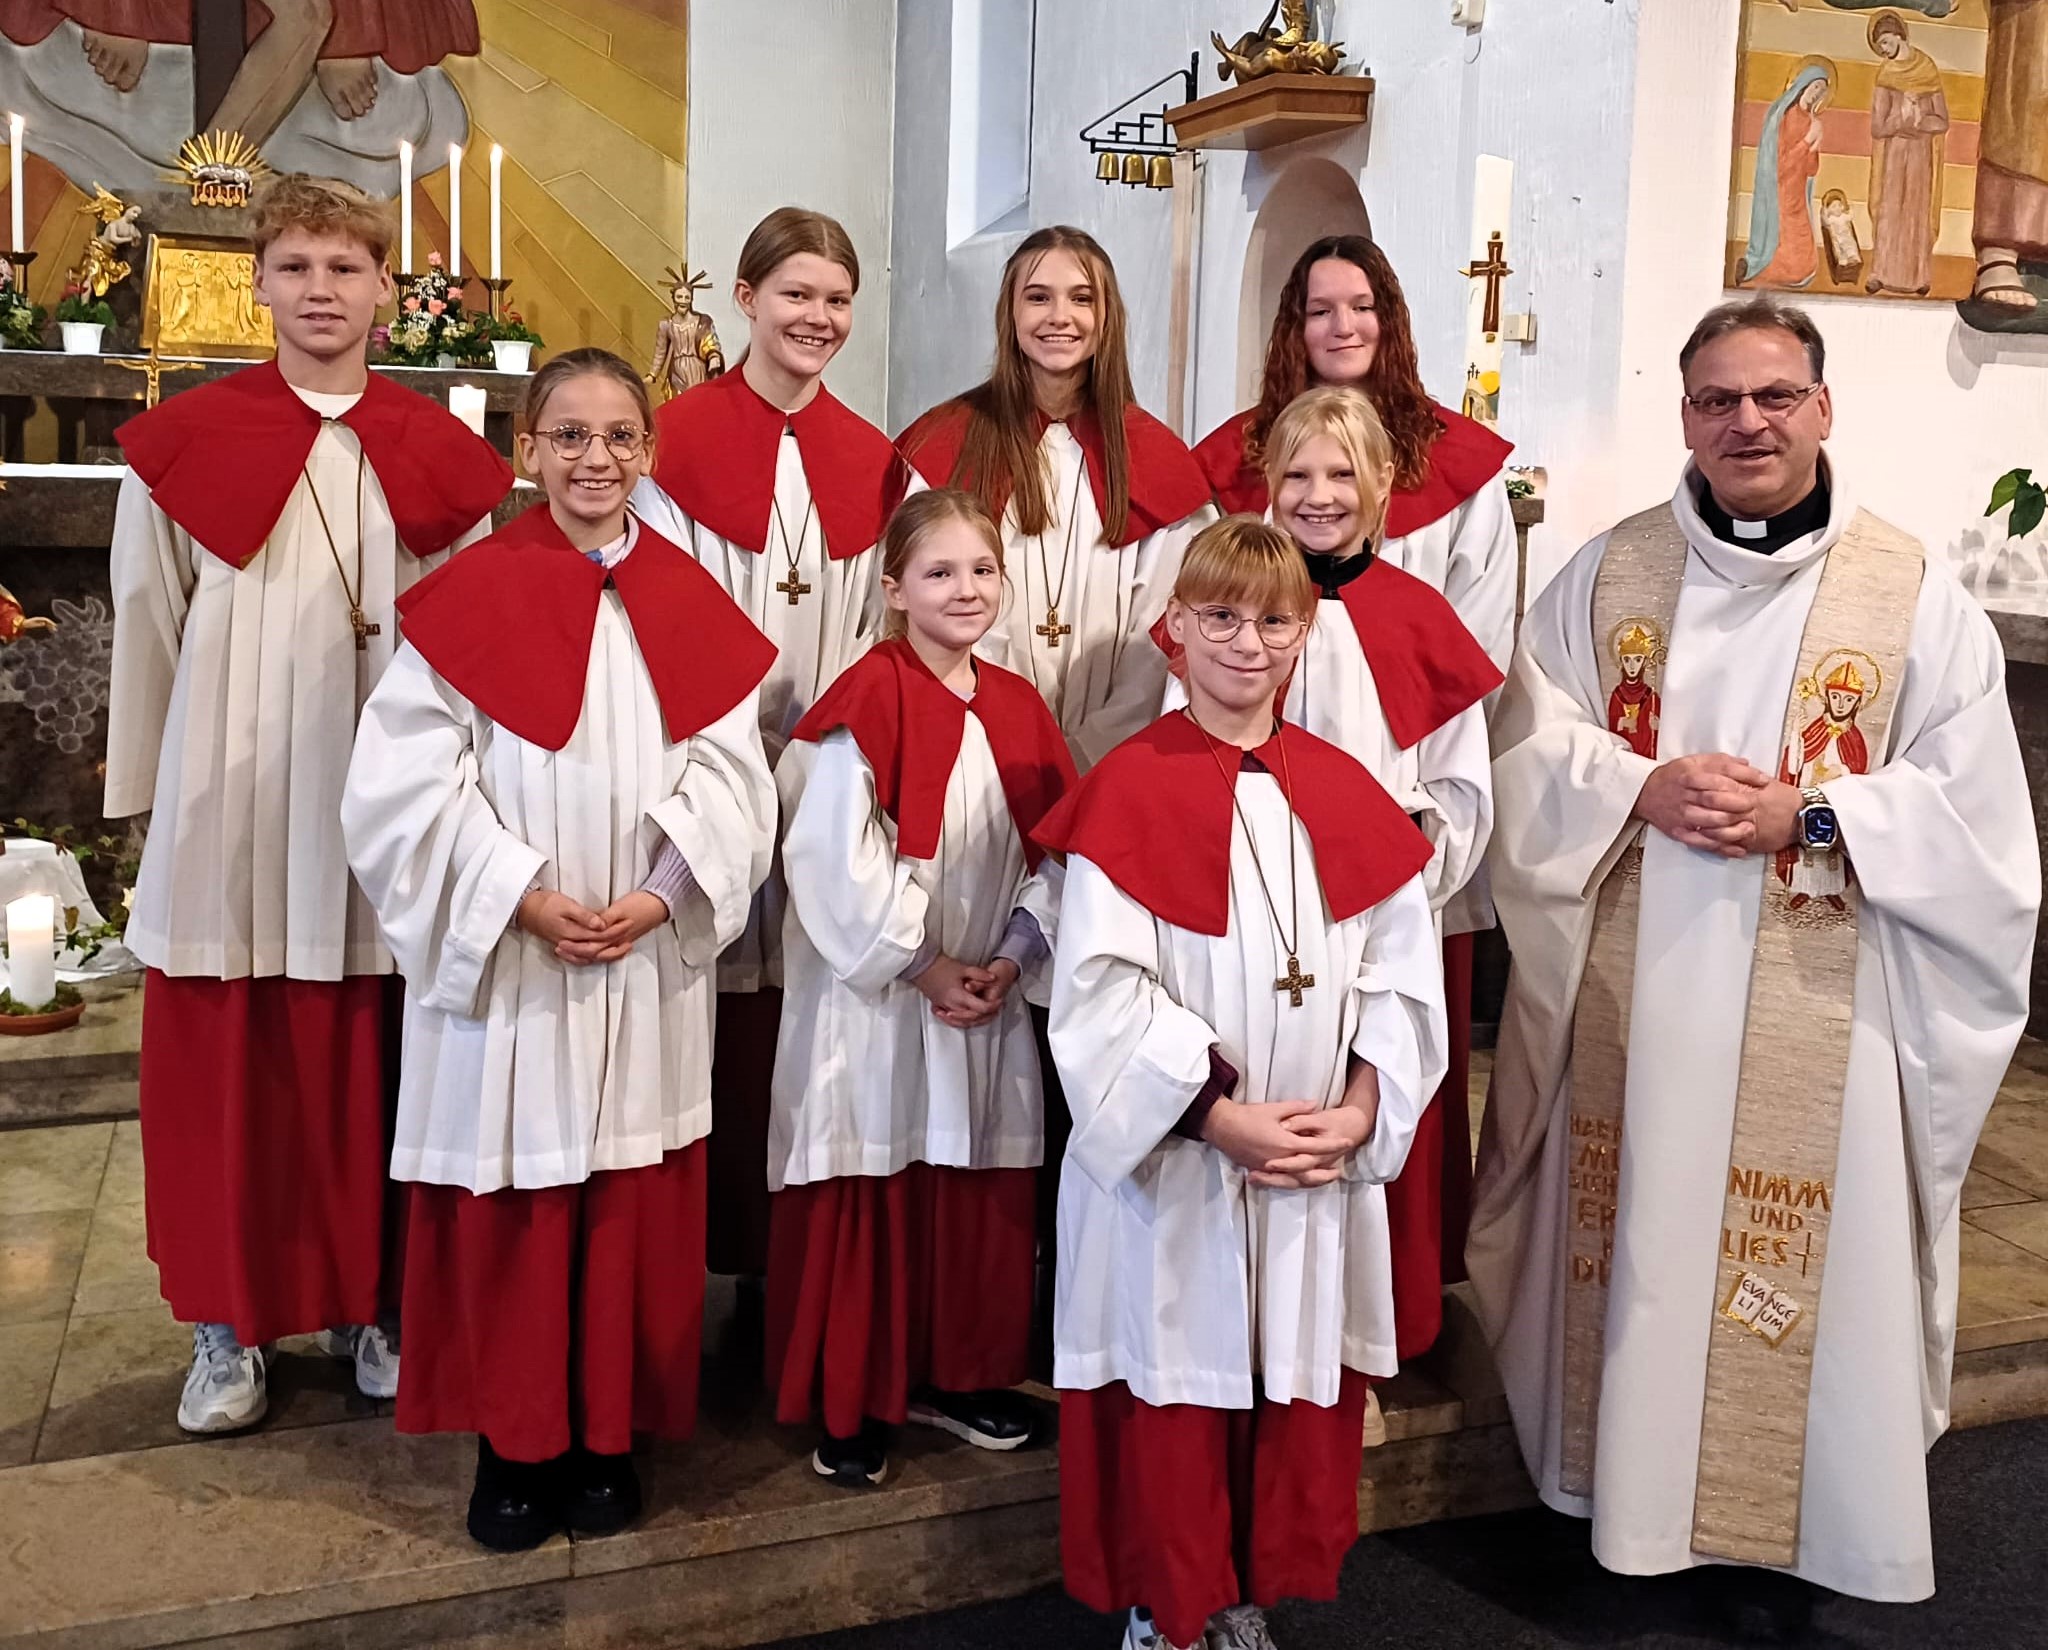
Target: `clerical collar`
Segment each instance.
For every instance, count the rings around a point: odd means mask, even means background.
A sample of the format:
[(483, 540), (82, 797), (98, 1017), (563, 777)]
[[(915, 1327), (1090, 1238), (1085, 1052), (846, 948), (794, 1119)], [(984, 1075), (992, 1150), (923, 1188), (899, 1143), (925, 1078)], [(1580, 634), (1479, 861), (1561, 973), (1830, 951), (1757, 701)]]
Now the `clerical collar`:
[(1715, 537), (1735, 547), (1768, 555), (1796, 540), (1824, 531), (1832, 514), (1831, 492), (1826, 475), (1821, 473), (1809, 495), (1788, 510), (1761, 521), (1737, 520), (1722, 508), (1703, 478), (1698, 489), (1698, 507), (1702, 520)]
[(1367, 571), (1375, 559), (1373, 548), (1369, 544), (1359, 553), (1343, 557), (1303, 551), (1303, 559), (1311, 578), (1318, 588), (1319, 600), (1340, 600), (1342, 588)]

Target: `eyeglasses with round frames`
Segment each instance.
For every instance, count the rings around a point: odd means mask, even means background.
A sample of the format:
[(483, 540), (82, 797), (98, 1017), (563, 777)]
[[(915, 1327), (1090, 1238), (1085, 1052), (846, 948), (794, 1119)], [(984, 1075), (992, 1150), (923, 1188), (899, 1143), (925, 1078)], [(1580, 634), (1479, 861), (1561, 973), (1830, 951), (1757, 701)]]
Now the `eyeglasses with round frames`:
[(1230, 608), (1221, 606), (1204, 606), (1193, 609), (1198, 631), (1208, 641), (1217, 645), (1231, 642), (1246, 624), (1255, 624), (1260, 641), (1269, 649), (1282, 650), (1293, 645), (1306, 627), (1306, 620), (1296, 615), (1272, 614), (1253, 620), (1244, 618)]
[[(567, 462), (579, 460), (586, 454), (593, 440), (600, 439), (598, 433), (577, 425), (567, 424), (533, 433), (545, 438), (558, 458)], [(640, 456), (649, 432), (634, 426), (620, 425), (603, 432), (601, 438), (611, 455), (622, 464)]]
[(1752, 391), (1709, 390), (1697, 396), (1685, 395), (1684, 401), (1704, 418), (1719, 421), (1732, 417), (1745, 401), (1752, 401), (1760, 413), (1769, 418), (1780, 419), (1788, 416), (1823, 386), (1817, 381), (1803, 386), (1775, 385)]

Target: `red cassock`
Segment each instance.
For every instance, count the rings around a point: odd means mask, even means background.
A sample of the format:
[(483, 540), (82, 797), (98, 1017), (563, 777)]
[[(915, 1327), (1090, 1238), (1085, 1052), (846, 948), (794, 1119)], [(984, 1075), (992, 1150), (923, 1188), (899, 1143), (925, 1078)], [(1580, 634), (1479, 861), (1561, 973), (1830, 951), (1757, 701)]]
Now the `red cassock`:
[[(333, 23), (319, 55), (324, 59), (380, 58), (399, 74), (414, 74), (451, 56), (475, 56), (482, 47), (473, 0), (333, 0)], [(67, 19), (87, 30), (164, 45), (192, 45), (193, 10), (192, 0), (0, 0), (0, 34), (19, 46), (37, 45)], [(273, 15), (257, 0), (245, 4), (247, 39), (252, 44), (270, 25)]]
[[(475, 1194), (454, 1185), (412, 1184), (404, 1282), (405, 1366), (396, 1422), (402, 1432), (477, 1431), (509, 1460), (547, 1461), (578, 1442), (599, 1453), (624, 1453), (636, 1430), (679, 1439), (694, 1430), (703, 1304), (707, 1141), (700, 1139), (640, 1168), (596, 1173), (576, 1184)], [(559, 751), (582, 714), (593, 634), (604, 587), (616, 587), (673, 742), (680, 742), (728, 713), (767, 673), (775, 650), (688, 553), (643, 527), (632, 554), (608, 572), (575, 551), (542, 504), (424, 579), (400, 601), (408, 642), (479, 710), (532, 745)]]
[[(1441, 1326), (1441, 1287), (1464, 1278), (1463, 1254), (1471, 1200), (1469, 1082), (1474, 936), (1460, 933), (1444, 940), (1446, 1004), (1450, 1019), (1451, 1061), (1445, 1081), (1418, 1131), (1407, 1169), (1388, 1189), (1388, 1215), (1394, 1255), (1399, 1352), (1405, 1360), (1419, 1355), (1434, 1343)], [(1429, 528), (1497, 479), (1514, 447), (1491, 429), (1440, 405), (1433, 406), (1442, 431), (1429, 452), (1429, 471), (1419, 486), (1393, 492), (1383, 543)], [(1263, 471), (1247, 457), (1246, 442), (1255, 410), (1246, 410), (1220, 424), (1193, 449), (1222, 509), (1263, 514), (1271, 502)]]
[[(833, 1436), (851, 1437), (866, 1418), (901, 1424), (910, 1393), (921, 1384), (959, 1392), (1012, 1387), (1028, 1377), (1036, 1243), (1036, 1169), (964, 1168), (918, 1162), (891, 1176), (842, 1176), (786, 1187), (774, 1195), (768, 1281), (768, 1362), (780, 1421), (801, 1424), (819, 1411)], [(981, 724), (994, 755), (1011, 818), (1032, 869), (1044, 857), (1031, 833), (1076, 778), (1066, 742), (1032, 684), (983, 660), (971, 703), (938, 681), (905, 640), (882, 641), (842, 676), (799, 723), (792, 737), (813, 742), (842, 727), (851, 733), (874, 776), (878, 804), (896, 825), (898, 856), (926, 860), (939, 850), (946, 795), (969, 713)]]
[[(181, 1322), (228, 1322), (245, 1346), (338, 1325), (373, 1321), (395, 1301), (386, 1182), (397, 1037), (395, 976), (373, 975), (334, 979), (172, 977), (152, 969), (146, 979), (139, 1080), (148, 1245), (165, 1299)], [(301, 476), (321, 422), (269, 363), (177, 395), (122, 426), (118, 439), (158, 507), (205, 549), (240, 569), (259, 555)], [(357, 435), (388, 500), (402, 545), (418, 556), (440, 552), (494, 508), (513, 480), (505, 461), (438, 405), (373, 374), (360, 402), (340, 421)]]

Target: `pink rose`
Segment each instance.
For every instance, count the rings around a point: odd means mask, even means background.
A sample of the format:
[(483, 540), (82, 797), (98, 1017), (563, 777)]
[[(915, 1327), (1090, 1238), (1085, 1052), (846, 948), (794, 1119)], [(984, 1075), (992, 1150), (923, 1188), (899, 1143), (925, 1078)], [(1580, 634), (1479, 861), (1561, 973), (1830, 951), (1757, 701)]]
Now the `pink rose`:
[(430, 315), (438, 317), (445, 313), (447, 306), (445, 302), (438, 299), (428, 301), (427, 308)]
[(408, 295), (404, 300), (403, 306), (407, 313), (417, 313), (421, 307), (420, 301), (416, 296)]

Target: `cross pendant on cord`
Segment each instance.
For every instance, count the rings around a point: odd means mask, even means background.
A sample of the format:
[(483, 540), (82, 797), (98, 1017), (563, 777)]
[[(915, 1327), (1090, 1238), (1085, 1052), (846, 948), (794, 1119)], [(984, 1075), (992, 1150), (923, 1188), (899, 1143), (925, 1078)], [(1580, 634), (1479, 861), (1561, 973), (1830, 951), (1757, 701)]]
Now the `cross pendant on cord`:
[(1060, 636), (1072, 634), (1072, 624), (1061, 624), (1057, 606), (1052, 606), (1047, 609), (1045, 623), (1035, 628), (1035, 634), (1046, 639), (1048, 647), (1056, 649), (1060, 644)]
[(353, 606), (350, 610), (350, 621), (355, 637), (355, 647), (357, 651), (367, 651), (368, 637), (381, 634), (381, 627), (378, 623), (367, 622), (362, 609)]
[(787, 596), (788, 605), (794, 607), (798, 605), (801, 597), (812, 592), (813, 586), (809, 583), (800, 580), (796, 571), (792, 569), (786, 579), (775, 584), (773, 588)]
[(1275, 980), (1274, 985), (1276, 991), (1288, 993), (1291, 1007), (1302, 1007), (1304, 991), (1315, 986), (1315, 975), (1302, 973), (1297, 957), (1290, 954), (1287, 960), (1287, 975)]

